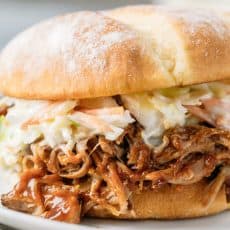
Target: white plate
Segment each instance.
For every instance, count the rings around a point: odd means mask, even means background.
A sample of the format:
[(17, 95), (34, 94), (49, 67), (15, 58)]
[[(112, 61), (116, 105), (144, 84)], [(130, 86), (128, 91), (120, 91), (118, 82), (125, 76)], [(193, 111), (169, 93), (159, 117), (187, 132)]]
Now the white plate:
[[(116, 230), (121, 229), (128, 230), (139, 229), (143, 230), (148, 229), (165, 229), (163, 230), (171, 229), (207, 229), (212, 230), (230, 229), (230, 212), (226, 212), (215, 216), (203, 218), (199, 218), (190, 220), (170, 221), (158, 221), (154, 220), (142, 221), (130, 221), (114, 220), (92, 219), (85, 219), (81, 224), (77, 225), (67, 224), (48, 220), (17, 212), (4, 208), (0, 206), (0, 223), (19, 229), (24, 230), (42, 230), (46, 229), (53, 230), (76, 230), (105, 229)], [(0, 194), (7, 191), (11, 185), (13, 181), (8, 177), (8, 179), (5, 179), (6, 177), (0, 169)]]
[(140, 229), (144, 230), (145, 229), (165, 229), (163, 230), (171, 229), (205, 229), (214, 230), (229, 229), (230, 225), (230, 213), (225, 213), (215, 216), (209, 217), (190, 220), (170, 221), (129, 221), (111, 220), (85, 219), (80, 225), (76, 225), (61, 223), (40, 218), (5, 209), (6, 208), (0, 208), (0, 222), (7, 225), (18, 229), (25, 230), (42, 230), (46, 229), (53, 230), (75, 230), (106, 229), (115, 230), (122, 229), (127, 230)]

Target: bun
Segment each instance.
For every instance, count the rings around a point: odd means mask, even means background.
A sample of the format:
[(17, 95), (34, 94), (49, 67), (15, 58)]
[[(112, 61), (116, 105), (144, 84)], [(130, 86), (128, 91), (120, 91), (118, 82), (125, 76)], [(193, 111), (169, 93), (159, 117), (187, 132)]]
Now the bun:
[(104, 218), (132, 219), (178, 219), (191, 218), (212, 215), (228, 209), (230, 208), (230, 203), (227, 203), (226, 198), (225, 187), (223, 186), (212, 203), (208, 206), (204, 204), (202, 199), (208, 196), (207, 192), (207, 182), (203, 181), (190, 185), (179, 186), (173, 185), (167, 185), (158, 190), (148, 190), (138, 194), (133, 194), (131, 200), (136, 216), (133, 216), (132, 213), (127, 214), (119, 216), (112, 216), (105, 211), (97, 207), (97, 208), (90, 211), (89, 216)]
[(127, 7), (104, 12), (79, 12), (54, 18), (34, 26), (13, 39), (2, 52), (0, 58), (0, 91), (4, 94), (9, 96), (30, 99), (61, 100), (107, 96), (153, 90), (153, 89), (187, 85), (225, 79), (230, 78), (230, 27), (228, 13), (216, 13), (203, 10), (171, 10), (147, 5), (145, 6)]

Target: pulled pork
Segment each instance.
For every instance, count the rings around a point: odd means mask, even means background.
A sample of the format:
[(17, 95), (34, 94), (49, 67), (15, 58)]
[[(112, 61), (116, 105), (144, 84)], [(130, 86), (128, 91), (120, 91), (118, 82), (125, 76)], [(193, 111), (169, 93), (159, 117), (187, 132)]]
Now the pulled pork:
[[(155, 189), (167, 183), (185, 185), (195, 183), (205, 178), (211, 178), (216, 170), (230, 163), (230, 132), (215, 128), (211, 128), (203, 126), (192, 126), (178, 127), (168, 130), (164, 134), (162, 144), (154, 149), (150, 149), (144, 142), (141, 135), (141, 126), (137, 123), (128, 126), (122, 135), (115, 141), (108, 141), (102, 136), (95, 136), (87, 141), (85, 149), (78, 150), (76, 145), (67, 155), (61, 148), (52, 149), (48, 146), (40, 146), (38, 142), (30, 145), (22, 161), (23, 170), (19, 184), (8, 194), (2, 196), (1, 200), (3, 205), (9, 208), (41, 216), (52, 219), (76, 223), (80, 221), (81, 216), (86, 215), (90, 209), (98, 207), (102, 208), (115, 216), (129, 212), (135, 215), (132, 211), (132, 206), (129, 202), (129, 195), (134, 191), (150, 188)], [(226, 180), (226, 192), (228, 200), (230, 196), (230, 188), (229, 177)]]

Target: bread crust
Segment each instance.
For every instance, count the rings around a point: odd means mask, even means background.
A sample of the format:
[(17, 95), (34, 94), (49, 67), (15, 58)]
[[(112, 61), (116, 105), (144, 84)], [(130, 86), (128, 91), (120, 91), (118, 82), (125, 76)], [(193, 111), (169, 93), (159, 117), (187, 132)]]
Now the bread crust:
[(200, 83), (230, 78), (230, 30), (228, 17), (224, 14), (205, 11), (181, 10), (171, 10), (148, 5), (146, 6), (127, 7), (104, 12), (79, 12), (54, 18), (35, 26), (20, 34), (7, 45), (0, 55), (0, 90), (3, 94), (18, 98), (33, 99), (61, 100), (107, 96), (154, 90), (154, 89)]
[(221, 188), (214, 200), (210, 205), (204, 205), (203, 198), (208, 195), (205, 194), (207, 187), (207, 182), (203, 180), (199, 182), (191, 185), (167, 185), (157, 190), (150, 190), (144, 191), (140, 193), (134, 193), (131, 198), (131, 202), (136, 216), (132, 212), (118, 216), (114, 216), (103, 210), (98, 207), (89, 211), (88, 215), (90, 216), (104, 218), (131, 219), (181, 219), (198, 217), (212, 215), (221, 212), (230, 208), (230, 203), (226, 202), (225, 185)]

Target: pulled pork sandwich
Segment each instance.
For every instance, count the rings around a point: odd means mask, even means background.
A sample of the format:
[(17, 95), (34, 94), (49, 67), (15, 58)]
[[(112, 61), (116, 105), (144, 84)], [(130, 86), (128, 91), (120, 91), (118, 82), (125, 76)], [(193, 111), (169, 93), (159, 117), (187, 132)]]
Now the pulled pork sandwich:
[(1, 204), (8, 208), (55, 220), (78, 223), (83, 216), (107, 217), (133, 219), (155, 218), (160, 219), (190, 218), (217, 213), (230, 208), (230, 82), (230, 26), (229, 14), (202, 10), (175, 10), (150, 6), (134, 6), (103, 12), (79, 12), (55, 18), (37, 25), (17, 36), (2, 52), (0, 58), (0, 91), (5, 95), (0, 102), (1, 123), (0, 136), (0, 162), (4, 171), (19, 175), (18, 182), (10, 192), (1, 196)]

